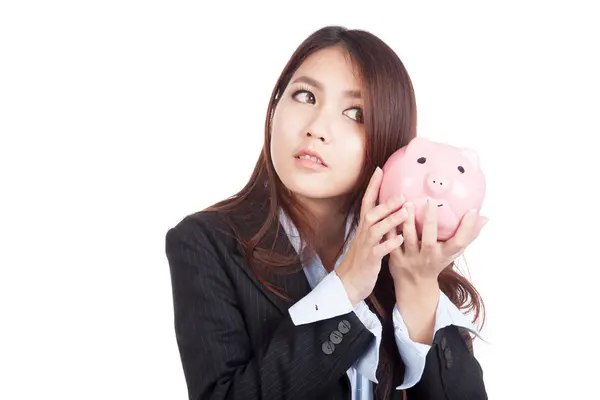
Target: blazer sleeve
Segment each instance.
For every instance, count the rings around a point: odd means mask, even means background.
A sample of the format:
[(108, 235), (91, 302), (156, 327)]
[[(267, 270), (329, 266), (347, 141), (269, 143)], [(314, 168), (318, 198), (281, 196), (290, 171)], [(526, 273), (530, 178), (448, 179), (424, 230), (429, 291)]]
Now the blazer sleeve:
[[(367, 348), (374, 337), (353, 312), (324, 320), (298, 326), (294, 325), (289, 314), (285, 314), (266, 345), (259, 349), (253, 348), (235, 290), (214, 248), (199, 229), (187, 228), (180, 224), (167, 232), (166, 239), (166, 253), (170, 269), (174, 312), (175, 333), (190, 400), (209, 399), (213, 400), (232, 399), (308, 399), (317, 397), (331, 389)], [(249, 281), (249, 290), (256, 290)], [(343, 333), (340, 341), (339, 332)]]
[(425, 367), (422, 377), (416, 385), (406, 391), (408, 400), (435, 400), (439, 399), (456, 400), (488, 400), (483, 378), (483, 371), (472, 350), (472, 339), (466, 331), (454, 325), (450, 325), (438, 331), (435, 336), (431, 348), (426, 356)]

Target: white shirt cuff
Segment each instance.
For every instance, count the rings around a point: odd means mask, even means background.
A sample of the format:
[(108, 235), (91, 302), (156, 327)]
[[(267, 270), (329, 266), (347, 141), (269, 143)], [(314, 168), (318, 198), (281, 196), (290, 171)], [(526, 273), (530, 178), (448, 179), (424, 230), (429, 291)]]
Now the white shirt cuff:
[(394, 306), (392, 318), (394, 326), (395, 339), (401, 358), (405, 365), (405, 373), (402, 385), (395, 388), (399, 390), (407, 389), (418, 383), (423, 373), (427, 354), (431, 346), (424, 344), (415, 342), (410, 339), (407, 328), (398, 310), (397, 306)]
[[(407, 389), (417, 384), (421, 379), (425, 366), (426, 356), (432, 346), (415, 342), (410, 339), (407, 328), (399, 311), (396, 305), (393, 310), (393, 318), (395, 337), (396, 343), (402, 359), (405, 365), (405, 375), (403, 384), (397, 387), (398, 390)], [(480, 338), (482, 338), (479, 332), (472, 322), (454, 305), (444, 293), (440, 289), (440, 295), (437, 308), (433, 336), (441, 329), (450, 325), (454, 325), (468, 330)]]
[(361, 357), (355, 362), (354, 367), (362, 376), (377, 384), (376, 374), (379, 358), (379, 351), (382, 335), (382, 326), (378, 317), (369, 308), (365, 301), (361, 301), (354, 310), (348, 298), (347, 293), (337, 273), (332, 271), (308, 294), (292, 306), (288, 311), (294, 324), (301, 325), (342, 315), (353, 311), (366, 328), (374, 335), (375, 339)]
[(292, 306), (288, 310), (294, 325), (301, 325), (327, 319), (346, 314), (353, 311), (352, 305), (348, 298), (347, 293), (336, 272), (332, 271), (304, 297)]
[(361, 301), (355, 309), (354, 311), (357, 316), (369, 331), (375, 336), (375, 340), (371, 344), (365, 352), (354, 364), (354, 368), (364, 377), (377, 384), (376, 373), (379, 362), (379, 349), (381, 344), (382, 334), (382, 326), (380, 321), (376, 314), (372, 312), (364, 301)]

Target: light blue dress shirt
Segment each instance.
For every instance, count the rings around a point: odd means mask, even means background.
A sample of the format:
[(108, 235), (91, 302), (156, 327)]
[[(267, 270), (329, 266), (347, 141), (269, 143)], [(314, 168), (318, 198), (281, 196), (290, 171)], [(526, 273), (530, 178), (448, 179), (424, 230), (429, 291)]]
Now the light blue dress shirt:
[[(281, 225), (293, 246), (300, 256), (308, 282), (313, 290), (288, 310), (294, 325), (301, 325), (342, 315), (353, 311), (365, 326), (372, 332), (376, 339), (371, 346), (347, 372), (351, 384), (352, 400), (373, 400), (373, 382), (377, 383), (376, 372), (379, 361), (379, 349), (382, 333), (382, 325), (365, 301), (361, 301), (356, 308), (352, 307), (342, 283), (335, 271), (345, 255), (348, 245), (343, 250), (343, 254), (337, 261), (331, 274), (327, 272), (318, 256), (312, 256), (304, 246), (302, 249), (297, 229), (282, 209), (279, 216)], [(407, 389), (418, 383), (424, 370), (426, 356), (431, 346), (415, 342), (410, 339), (405, 323), (397, 308), (394, 306), (392, 318), (394, 326), (395, 339), (401, 358), (405, 365), (405, 377), (402, 385), (395, 388), (399, 390)], [(436, 315), (434, 334), (441, 328), (451, 325), (463, 327), (481, 338), (477, 329), (467, 317), (440, 291), (440, 295)], [(346, 234), (353, 238), (354, 232), (350, 232), (352, 217), (346, 222)]]

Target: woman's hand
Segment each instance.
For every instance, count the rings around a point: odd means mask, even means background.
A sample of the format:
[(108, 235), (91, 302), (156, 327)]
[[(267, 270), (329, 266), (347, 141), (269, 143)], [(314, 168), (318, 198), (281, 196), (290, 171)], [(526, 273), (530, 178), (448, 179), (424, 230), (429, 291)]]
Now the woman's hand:
[[(413, 283), (437, 281), (437, 278), (441, 271), (462, 254), (466, 247), (473, 242), (487, 222), (487, 218), (478, 215), (476, 210), (469, 211), (463, 218), (454, 236), (444, 242), (437, 241), (437, 206), (432, 202), (428, 202), (423, 222), (423, 228), (420, 242), (416, 231), (415, 218), (415, 208), (411, 203), (407, 203), (401, 208), (407, 211), (407, 218), (402, 227), (402, 234), (404, 238), (404, 246), (396, 248), (391, 252), (389, 263), (390, 272), (395, 281), (399, 279), (409, 280)], [(385, 235), (388, 242), (398, 237), (397, 231), (394, 227)]]
[[(401, 208), (407, 210), (408, 216), (402, 227), (404, 242), (403, 248), (396, 248), (390, 253), (389, 268), (395, 284), (396, 304), (405, 324), (411, 339), (419, 343), (431, 344), (433, 337), (436, 311), (439, 298), (439, 287), (437, 279), (440, 272), (454, 261), (479, 234), (487, 219), (478, 215), (476, 211), (471, 211), (464, 216), (454, 236), (444, 242), (437, 241), (437, 207), (434, 202), (429, 202), (424, 216), (423, 229), (420, 242), (416, 231), (414, 206), (408, 202)], [(398, 236), (395, 229), (391, 229), (386, 236), (387, 240), (393, 240)]]
[(349, 299), (353, 307), (370, 295), (373, 290), (380, 271), (382, 258), (402, 245), (403, 238), (397, 235), (386, 239), (385, 235), (405, 221), (407, 217), (407, 211), (399, 208), (405, 202), (403, 198), (393, 199), (384, 204), (376, 205), (382, 178), (382, 170), (378, 167), (373, 174), (362, 200), (360, 219), (355, 235), (343, 260), (338, 267), (336, 271), (346, 290)]

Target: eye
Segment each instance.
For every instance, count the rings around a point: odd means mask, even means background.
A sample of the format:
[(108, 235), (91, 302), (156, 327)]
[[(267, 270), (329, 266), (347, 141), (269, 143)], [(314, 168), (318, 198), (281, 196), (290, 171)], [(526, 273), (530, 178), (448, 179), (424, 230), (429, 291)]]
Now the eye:
[(364, 123), (364, 119), (362, 110), (360, 108), (356, 107), (344, 111), (344, 115), (345, 115), (359, 123)]
[(458, 170), (462, 175), (465, 171), (465, 170), (463, 166), (458, 166)]
[(303, 103), (314, 104), (316, 103), (316, 99), (314, 95), (314, 94), (307, 90), (302, 89), (304, 90), (299, 90), (293, 93), (292, 97), (296, 100)]
[(420, 157), (417, 161), (418, 163), (423, 164), (426, 162), (426, 158), (424, 157)]

